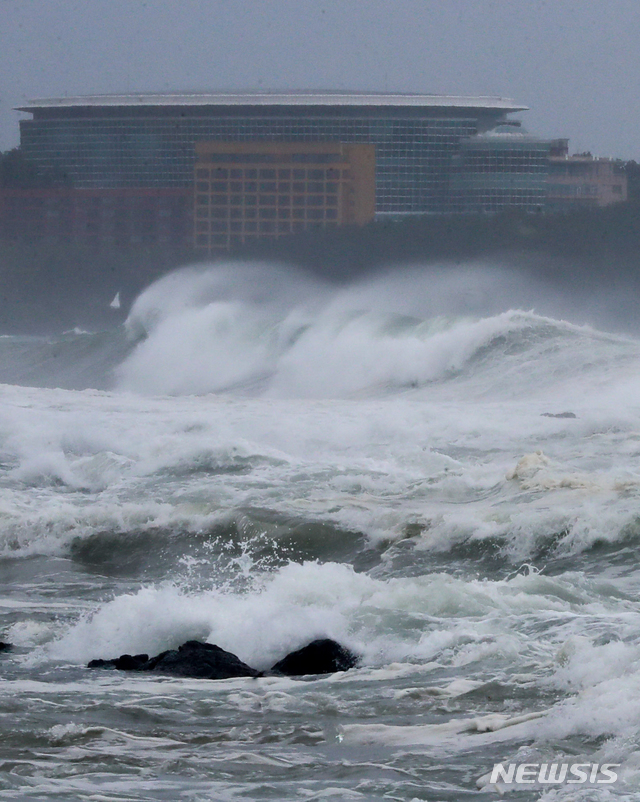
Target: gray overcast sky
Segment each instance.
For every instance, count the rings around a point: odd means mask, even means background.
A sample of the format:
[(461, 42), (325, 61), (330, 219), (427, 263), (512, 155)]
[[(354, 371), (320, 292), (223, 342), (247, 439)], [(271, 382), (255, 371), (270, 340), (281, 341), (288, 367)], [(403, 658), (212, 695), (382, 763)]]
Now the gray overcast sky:
[(570, 136), (572, 151), (590, 150), (596, 154), (640, 159), (640, 0), (0, 0), (0, 150), (18, 144), (18, 114), (11, 109), (30, 98), (81, 94), (187, 90), (325, 88), (412, 91), (442, 94), (477, 94), (510, 96), (532, 109), (521, 116), (528, 129), (546, 136)]

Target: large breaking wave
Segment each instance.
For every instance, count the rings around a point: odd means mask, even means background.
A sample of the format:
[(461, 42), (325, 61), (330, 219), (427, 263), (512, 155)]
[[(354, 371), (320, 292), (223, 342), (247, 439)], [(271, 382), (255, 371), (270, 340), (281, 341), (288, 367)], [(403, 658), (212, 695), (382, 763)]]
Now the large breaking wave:
[(544, 298), (531, 283), (495, 269), (452, 269), (435, 273), (408, 269), (341, 288), (315, 282), (288, 269), (268, 268), (254, 265), (179, 271), (155, 283), (137, 299), (125, 326), (137, 344), (116, 371), (118, 388), (142, 393), (179, 395), (229, 392), (278, 398), (350, 398), (404, 391), (473, 374), (477, 378), (475, 391), (483, 394), (493, 388), (509, 395), (537, 391), (571, 375), (606, 365), (615, 350), (615, 360), (637, 355), (637, 344), (530, 312), (508, 309), (512, 303)]
[[(5, 363), (47, 386), (106, 387), (110, 371), (120, 394), (6, 387), (0, 426), (0, 463), (5, 492), (0, 504), (0, 554), (63, 553), (96, 570), (135, 571), (153, 555), (151, 572), (172, 561), (188, 543), (192, 558), (219, 551), (217, 544), (251, 542), (252, 552), (261, 552), (261, 536), (276, 546), (272, 564), (279, 564), (283, 546), (300, 559), (380, 561), (377, 544), (409, 538), (425, 552), (480, 560), (558, 558), (593, 548), (634, 548), (639, 528), (635, 498), (640, 482), (636, 469), (639, 342), (533, 312), (508, 308), (513, 301), (536, 300), (538, 289), (500, 271), (476, 267), (428, 273), (406, 270), (343, 287), (320, 283), (287, 268), (231, 265), (178, 271), (153, 284), (135, 302), (123, 334), (68, 333), (55, 340), (0, 338)], [(568, 412), (577, 418), (540, 417)]]

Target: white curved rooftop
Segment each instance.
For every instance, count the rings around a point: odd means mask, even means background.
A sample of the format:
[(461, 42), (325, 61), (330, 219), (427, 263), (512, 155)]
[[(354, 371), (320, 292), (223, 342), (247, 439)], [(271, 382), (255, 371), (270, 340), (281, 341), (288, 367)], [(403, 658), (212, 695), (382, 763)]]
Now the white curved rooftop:
[(212, 94), (198, 93), (95, 95), (30, 100), (16, 110), (29, 112), (38, 109), (83, 107), (186, 106), (370, 106), (472, 108), (511, 112), (527, 110), (526, 106), (516, 104), (512, 99), (499, 97), (482, 97), (400, 93), (316, 91), (291, 91), (287, 92), (223, 92)]

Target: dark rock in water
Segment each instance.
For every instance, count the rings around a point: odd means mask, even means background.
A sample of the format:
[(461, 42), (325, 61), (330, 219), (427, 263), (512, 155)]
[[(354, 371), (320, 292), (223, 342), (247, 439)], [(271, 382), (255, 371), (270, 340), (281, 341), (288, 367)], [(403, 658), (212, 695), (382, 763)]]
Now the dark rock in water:
[(140, 654), (133, 656), (126, 654), (121, 656), (113, 662), (115, 663), (114, 668), (121, 670), (140, 670), (142, 667), (149, 659), (148, 654)]
[(168, 650), (150, 659), (146, 653), (133, 656), (126, 654), (111, 660), (93, 660), (88, 664), (88, 668), (102, 668), (129, 671), (153, 671), (177, 676), (212, 679), (223, 679), (237, 677), (259, 677), (259, 672), (242, 662), (237, 656), (214, 645), (189, 640), (177, 650)]
[(87, 667), (92, 669), (95, 668), (115, 668), (115, 660), (94, 659), (88, 663)]
[[(239, 677), (258, 677), (262, 674), (241, 661), (237, 656), (214, 645), (189, 640), (176, 650), (165, 651), (151, 658), (146, 654), (131, 655), (125, 654), (110, 660), (97, 659), (89, 662), (88, 667), (129, 671), (157, 672), (176, 676), (211, 679), (223, 679)], [(316, 640), (299, 650), (288, 655), (272, 668), (270, 672), (290, 676), (325, 674), (348, 670), (356, 666), (358, 659), (355, 654), (331, 639)]]
[(13, 647), (14, 646), (10, 643), (6, 642), (1, 642), (0, 640), (0, 652), (6, 651), (10, 651)]
[(325, 674), (348, 670), (356, 666), (359, 658), (353, 653), (332, 639), (319, 639), (288, 655), (272, 667), (271, 672), (292, 676), (320, 674)]
[(568, 412), (556, 413), (550, 413), (546, 412), (541, 414), (542, 417), (559, 418), (568, 418), (573, 419), (577, 418), (576, 414), (572, 412), (566, 411)]
[(125, 670), (140, 670), (149, 659), (148, 654), (141, 654), (133, 656), (126, 654), (115, 659), (109, 660), (96, 659), (89, 662), (88, 668), (101, 668)]
[(167, 651), (153, 658), (141, 666), (139, 670), (148, 671), (155, 671), (180, 676), (213, 679), (223, 679), (237, 677), (259, 677), (259, 672), (244, 663), (235, 655), (211, 644), (204, 644), (197, 641), (188, 641), (176, 650)]

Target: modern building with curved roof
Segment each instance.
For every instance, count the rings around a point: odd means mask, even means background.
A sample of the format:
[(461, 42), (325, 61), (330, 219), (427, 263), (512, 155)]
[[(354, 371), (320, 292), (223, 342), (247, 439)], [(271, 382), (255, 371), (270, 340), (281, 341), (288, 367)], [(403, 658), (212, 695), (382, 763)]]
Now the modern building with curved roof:
[(333, 142), (375, 145), (376, 217), (439, 213), (450, 209), (449, 193), (453, 162), (460, 149), (461, 141), (485, 132), (507, 120), (510, 113), (527, 109), (506, 98), (357, 92), (236, 92), (209, 94), (139, 94), (73, 97), (33, 100), (18, 109), (32, 116), (21, 121), (21, 147), (27, 159), (49, 170), (58, 180), (78, 189), (157, 188), (188, 188), (193, 186), (196, 142)]

